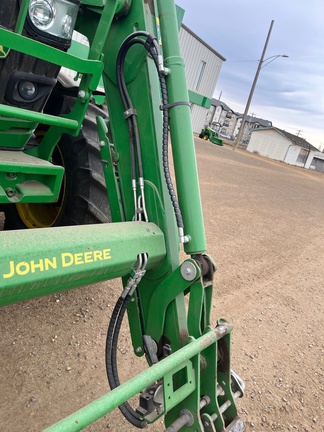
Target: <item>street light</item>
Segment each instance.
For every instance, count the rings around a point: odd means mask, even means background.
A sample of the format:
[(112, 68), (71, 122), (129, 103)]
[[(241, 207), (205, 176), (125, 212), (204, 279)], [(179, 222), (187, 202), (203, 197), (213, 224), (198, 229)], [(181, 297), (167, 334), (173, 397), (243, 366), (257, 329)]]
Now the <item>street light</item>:
[(272, 19), (270, 26), (266, 41), (263, 50), (254, 79), (246, 105), (241, 124), (239, 129), (238, 134), (233, 146), (233, 150), (235, 150), (240, 141), (242, 137), (247, 116), (253, 95), (259, 75), (261, 68), (266, 66), (277, 58), (280, 57), (289, 57), (285, 54), (272, 56), (264, 60), (264, 58), (271, 33), (274, 22)]
[[(263, 60), (262, 64), (261, 69), (266, 66), (279, 57), (281, 57), (288, 58), (289, 56), (285, 54), (281, 55), (276, 55), (266, 58), (268, 59)], [(269, 60), (271, 61), (268, 61)]]

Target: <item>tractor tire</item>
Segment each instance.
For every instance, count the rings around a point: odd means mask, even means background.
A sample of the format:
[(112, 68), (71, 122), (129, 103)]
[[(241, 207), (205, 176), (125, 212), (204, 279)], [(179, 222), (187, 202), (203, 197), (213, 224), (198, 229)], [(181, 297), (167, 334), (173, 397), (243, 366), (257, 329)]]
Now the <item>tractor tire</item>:
[(203, 137), (203, 140), (208, 140), (209, 138), (209, 137), (206, 133)]
[[(76, 138), (65, 133), (53, 151), (52, 163), (63, 166), (65, 171), (58, 203), (42, 204), (10, 204), (1, 206), (1, 210), (5, 212), (5, 220), (4, 229), (9, 230), (29, 228), (38, 228), (111, 222), (111, 218), (98, 141), (96, 122), (96, 116), (107, 116), (106, 111), (94, 104), (90, 104), (80, 133)], [(61, 99), (60, 112), (65, 113), (71, 110), (75, 102), (75, 97), (65, 96)], [(40, 124), (35, 133), (38, 139), (45, 134), (47, 127)]]

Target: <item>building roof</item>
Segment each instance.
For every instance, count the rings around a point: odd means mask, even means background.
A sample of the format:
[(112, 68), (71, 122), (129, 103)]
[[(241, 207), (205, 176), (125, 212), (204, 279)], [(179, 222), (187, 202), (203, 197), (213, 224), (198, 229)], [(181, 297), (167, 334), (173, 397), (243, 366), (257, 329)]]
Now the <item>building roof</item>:
[[(259, 124), (262, 128), (272, 127), (272, 123), (271, 121), (260, 118), (258, 118), (254, 116), (247, 115), (246, 118), (246, 122), (249, 123), (255, 124), (255, 123)], [(243, 114), (237, 113), (236, 114), (238, 119), (243, 118)]]
[(296, 135), (294, 135), (284, 130), (280, 129), (276, 127), (267, 127), (263, 128), (255, 129), (252, 133), (256, 132), (260, 132), (266, 130), (272, 129), (276, 131), (280, 134), (284, 136), (294, 144), (306, 149), (315, 151), (319, 151), (320, 150), (308, 142), (303, 138)]
[(234, 113), (234, 112), (228, 105), (221, 101), (213, 98), (212, 100), (212, 104), (210, 104), (216, 107), (221, 106), (223, 110), (228, 111), (230, 111)]
[(213, 48), (209, 45), (185, 25), (183, 24), (180, 26), (203, 45), (207, 48), (222, 60), (225, 61), (227, 60)]

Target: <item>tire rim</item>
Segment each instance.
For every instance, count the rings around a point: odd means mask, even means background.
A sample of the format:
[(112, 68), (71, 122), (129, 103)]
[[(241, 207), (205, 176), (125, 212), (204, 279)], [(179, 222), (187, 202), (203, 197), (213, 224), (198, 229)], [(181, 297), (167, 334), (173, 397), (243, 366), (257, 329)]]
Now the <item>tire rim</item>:
[[(16, 204), (17, 211), (24, 225), (28, 228), (43, 228), (55, 226), (60, 216), (65, 198), (66, 190), (66, 178), (64, 174), (60, 194), (57, 202), (53, 203), (39, 204), (32, 203)], [(64, 160), (59, 146), (56, 146), (52, 154), (51, 163), (55, 165), (59, 165), (64, 167)], [(41, 141), (46, 132), (42, 131), (38, 131), (36, 134), (37, 141)]]

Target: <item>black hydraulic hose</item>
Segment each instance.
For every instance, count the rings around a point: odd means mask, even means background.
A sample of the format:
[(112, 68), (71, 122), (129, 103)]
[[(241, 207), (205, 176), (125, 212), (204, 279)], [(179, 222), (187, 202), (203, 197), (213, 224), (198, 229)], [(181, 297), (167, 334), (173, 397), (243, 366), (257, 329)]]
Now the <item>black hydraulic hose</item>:
[[(116, 68), (116, 72), (117, 84), (124, 108), (126, 110), (129, 103), (129, 98), (127, 99), (128, 93), (127, 95), (127, 90), (126, 85), (123, 78), (124, 76), (124, 62), (126, 54), (125, 48), (120, 50), (117, 57)], [(127, 120), (130, 142), (130, 149), (131, 171), (131, 175), (132, 181), (136, 179), (135, 151), (133, 128), (131, 117), (128, 117)]]
[(137, 121), (135, 111), (131, 100), (129, 96), (124, 76), (124, 67), (126, 55), (128, 51), (133, 45), (137, 44), (141, 44), (145, 46), (146, 42), (142, 39), (137, 38), (138, 35), (148, 36), (149, 34), (145, 32), (136, 32), (125, 39), (119, 51), (117, 58), (117, 66), (116, 71), (118, 88), (121, 95), (122, 100), (125, 111), (132, 111), (129, 116), (127, 120), (131, 123), (131, 128), (130, 136), (132, 141), (134, 138), (134, 144), (136, 149), (137, 155), (137, 160), (139, 177), (143, 178), (143, 167), (141, 153), (140, 141)]
[[(118, 387), (120, 384), (118, 373), (117, 358), (117, 353), (118, 339), (120, 330), (127, 307), (132, 297), (128, 295), (123, 303), (115, 326), (115, 330), (113, 338), (111, 354), (112, 365), (112, 369), (114, 372), (115, 387)], [(147, 424), (133, 409), (127, 401), (118, 407), (123, 414), (132, 424), (138, 428), (146, 428)]]
[[(163, 125), (162, 150), (163, 165), (164, 175), (176, 218), (178, 228), (184, 228), (183, 220), (180, 208), (172, 182), (169, 166), (168, 147), (168, 135), (169, 117), (168, 98), (166, 80), (162, 72), (159, 71), (158, 57), (159, 53), (159, 46), (155, 37), (146, 32), (136, 32), (127, 37), (123, 43), (119, 52), (117, 60), (118, 64), (117, 69), (118, 79), (120, 91), (123, 95), (122, 98), (125, 109), (134, 108), (128, 94), (127, 87), (124, 78), (124, 64), (127, 52), (133, 44), (142, 44), (152, 56), (157, 69), (160, 83), (162, 99)], [(132, 126), (137, 154), (138, 160), (138, 168), (140, 177), (142, 177), (142, 162), (136, 114), (131, 116)], [(150, 39), (150, 43), (139, 38), (136, 36), (144, 36)]]
[[(120, 382), (118, 374), (117, 361), (117, 350), (119, 334), (124, 315), (127, 309), (127, 306), (132, 296), (126, 296), (126, 298), (120, 297), (119, 298), (114, 308), (108, 328), (106, 343), (106, 370), (109, 383), (112, 390), (120, 385)], [(133, 409), (128, 402), (126, 402), (118, 407), (126, 419), (134, 426), (142, 429), (148, 425)]]
[(107, 376), (111, 389), (114, 384), (114, 374), (112, 368), (111, 355), (112, 343), (114, 332), (116, 322), (121, 308), (124, 300), (120, 296), (115, 306), (109, 323), (106, 340), (106, 355), (105, 359), (106, 365)]
[(162, 103), (163, 121), (162, 151), (163, 165), (164, 174), (167, 186), (174, 210), (178, 228), (184, 228), (183, 220), (180, 208), (175, 191), (173, 185), (169, 167), (168, 142), (169, 115), (167, 86), (165, 77), (159, 70), (159, 66), (157, 56), (153, 51), (151, 53), (158, 72), (161, 90)]
[(117, 353), (118, 339), (120, 330), (125, 313), (127, 309), (128, 304), (131, 298), (131, 296), (127, 296), (121, 307), (115, 326), (115, 331), (113, 337), (112, 344), (111, 357), (112, 367), (114, 374), (114, 383), (115, 387), (119, 386), (120, 384), (119, 377), (117, 371)]

